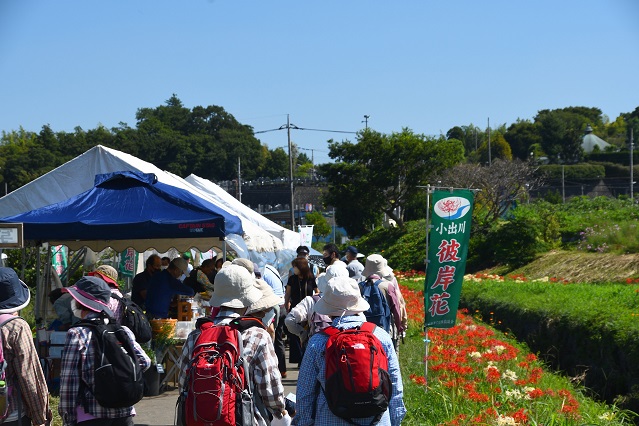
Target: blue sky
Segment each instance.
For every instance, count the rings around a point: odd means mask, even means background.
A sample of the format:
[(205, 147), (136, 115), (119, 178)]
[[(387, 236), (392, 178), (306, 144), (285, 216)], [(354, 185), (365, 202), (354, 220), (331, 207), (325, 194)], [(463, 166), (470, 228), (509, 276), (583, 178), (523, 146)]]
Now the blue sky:
[[(100, 124), (110, 128), (123, 121), (134, 127), (137, 108), (160, 106), (175, 92), (186, 106), (221, 105), (241, 122), (253, 126), (256, 131), (277, 128), (286, 123), (286, 113), (297, 127), (355, 132), (363, 127), (364, 115), (370, 115), (369, 126), (386, 134), (407, 127), (422, 134), (437, 135), (456, 125), (475, 124), (485, 128), (488, 116), (492, 125), (533, 118), (538, 110), (577, 106), (598, 107), (612, 119), (639, 106), (639, 2), (635, 0), (538, 0), (534, 1), (492, 0), (321, 1), (193, 0), (100, 0), (0, 0), (0, 132), (23, 128), (37, 132), (47, 122), (56, 131), (71, 131), (76, 125), (88, 130)], [(302, 148), (312, 149), (316, 164), (328, 161), (326, 139), (351, 138), (355, 135), (293, 130), (291, 139)], [(257, 135), (271, 148), (288, 145), (285, 130)]]

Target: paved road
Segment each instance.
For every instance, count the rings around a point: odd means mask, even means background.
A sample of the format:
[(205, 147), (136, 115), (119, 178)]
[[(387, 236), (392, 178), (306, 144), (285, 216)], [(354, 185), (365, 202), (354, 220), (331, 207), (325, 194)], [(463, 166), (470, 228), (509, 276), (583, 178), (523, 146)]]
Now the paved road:
[[(178, 390), (174, 387), (169, 386), (166, 391), (157, 396), (150, 397), (146, 397), (135, 406), (136, 412), (134, 419), (136, 425), (161, 426), (174, 425), (175, 407), (178, 395)], [(291, 393), (295, 394), (298, 374), (298, 370), (297, 365), (287, 364), (287, 378), (283, 379), (285, 391), (285, 395)], [(169, 381), (169, 385), (173, 384)]]

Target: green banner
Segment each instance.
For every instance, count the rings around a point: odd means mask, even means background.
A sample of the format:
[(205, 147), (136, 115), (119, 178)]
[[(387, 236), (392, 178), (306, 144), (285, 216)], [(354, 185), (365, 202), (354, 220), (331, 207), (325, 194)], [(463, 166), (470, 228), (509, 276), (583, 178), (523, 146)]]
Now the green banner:
[(135, 274), (135, 269), (137, 264), (138, 258), (138, 254), (133, 248), (129, 248), (120, 254), (119, 273), (120, 277), (133, 277)]
[(52, 266), (56, 271), (59, 277), (67, 267), (67, 256), (68, 250), (66, 246), (59, 245), (54, 247), (53, 245), (51, 253), (52, 258), (51, 262)]
[(468, 190), (440, 191), (435, 190), (432, 196), (432, 210), (428, 252), (428, 264), (424, 290), (425, 298), (425, 327), (440, 328), (449, 328), (454, 326), (456, 322), (456, 317), (465, 269), (470, 233), (474, 195), (472, 191)]

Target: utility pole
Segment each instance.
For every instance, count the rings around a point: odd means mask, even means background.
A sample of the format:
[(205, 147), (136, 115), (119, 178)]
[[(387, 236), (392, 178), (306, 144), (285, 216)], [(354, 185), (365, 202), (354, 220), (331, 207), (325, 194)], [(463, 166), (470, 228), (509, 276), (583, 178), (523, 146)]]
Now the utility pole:
[(565, 176), (564, 167), (563, 163), (561, 167), (562, 175), (562, 203), (566, 204), (565, 203)]
[(289, 171), (290, 193), (290, 203), (291, 225), (291, 230), (295, 232), (295, 222), (294, 199), (294, 193), (293, 170), (293, 158), (291, 136), (290, 131), (291, 127), (290, 122), (290, 116), (291, 115), (287, 114), (287, 131), (288, 139), (289, 161)]
[(488, 117), (488, 158), (489, 166), (492, 165), (491, 152), (491, 137), (490, 139), (491, 133), (490, 124), (490, 120)]
[(298, 147), (298, 149), (302, 150), (311, 151), (312, 156), (311, 161), (312, 159), (312, 177), (311, 175), (312, 180), (315, 180), (315, 176), (314, 159), (314, 150), (316, 149), (311, 149)]
[(367, 131), (368, 127), (368, 120), (370, 117), (370, 115), (364, 115), (365, 120), (361, 121), (365, 123), (365, 128)]
[(631, 128), (630, 143), (630, 199), (634, 201), (634, 173), (633, 166), (634, 168), (633, 153), (634, 147), (633, 132), (634, 128)]
[(241, 179), (241, 161), (239, 155), (238, 157), (238, 201), (242, 202), (241, 201), (242, 192)]

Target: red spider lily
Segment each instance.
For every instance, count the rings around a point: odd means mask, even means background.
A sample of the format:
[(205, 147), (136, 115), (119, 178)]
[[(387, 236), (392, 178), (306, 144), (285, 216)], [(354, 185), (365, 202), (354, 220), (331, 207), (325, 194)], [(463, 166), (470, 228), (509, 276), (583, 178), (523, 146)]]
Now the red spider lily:
[[(460, 409), (453, 408), (454, 417), (441, 425), (480, 425), (492, 424), (499, 416), (499, 412), (511, 418), (519, 425), (538, 424), (538, 420), (533, 418), (535, 410), (530, 410), (530, 403), (550, 405), (567, 419), (580, 420), (579, 403), (567, 389), (556, 391), (540, 387), (539, 383), (543, 375), (537, 356), (533, 354), (522, 354), (518, 348), (496, 337), (495, 331), (477, 322), (466, 312), (459, 310), (457, 318), (457, 324), (447, 329), (428, 329), (429, 351), (427, 358), (429, 377), (410, 375), (411, 382), (420, 385), (440, 386), (443, 392), (449, 393), (451, 404), (464, 404)], [(424, 300), (422, 291), (414, 291), (402, 286), (402, 293), (405, 297), (410, 323), (424, 324)]]

